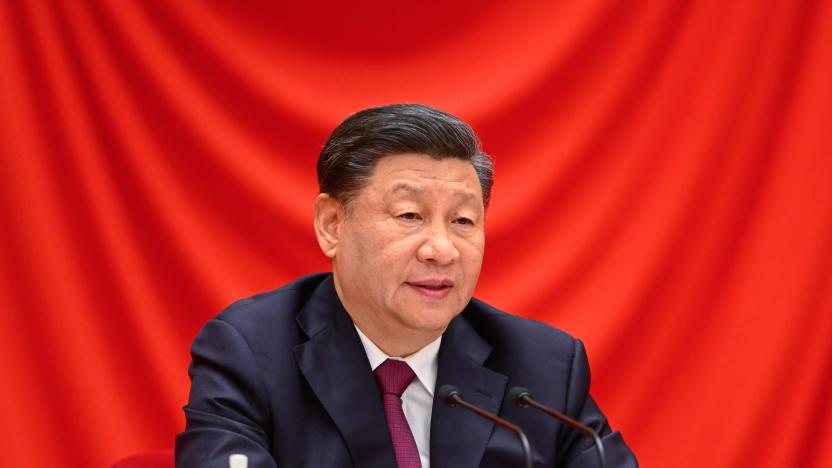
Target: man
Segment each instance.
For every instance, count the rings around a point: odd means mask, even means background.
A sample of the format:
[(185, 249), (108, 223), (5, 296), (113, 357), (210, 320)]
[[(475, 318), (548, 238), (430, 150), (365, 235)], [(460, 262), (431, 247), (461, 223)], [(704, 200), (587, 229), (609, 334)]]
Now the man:
[(246, 454), (252, 467), (494, 467), (521, 466), (522, 451), (514, 435), (471, 413), (433, 401), (438, 388), (447, 383), (457, 386), (466, 400), (518, 424), (528, 436), (536, 467), (594, 467), (598, 465), (592, 441), (544, 414), (515, 406), (506, 391), (517, 384), (529, 388), (539, 400), (596, 429), (604, 440), (608, 467), (634, 467), (638, 464), (618, 432), (613, 432), (589, 394), (589, 368), (581, 342), (547, 325), (510, 315), (472, 298), (483, 258), (485, 211), (492, 183), (492, 162), (480, 149), (476, 136), (467, 124), (444, 112), (421, 105), (393, 105), (363, 110), (338, 125), (324, 146), (317, 164), (320, 193), (315, 202), (315, 229), (321, 249), (332, 261), (332, 274), (308, 275), (282, 288), (235, 303), (205, 326), (192, 345), (191, 394), (186, 409), (187, 428), (176, 440), (177, 467), (226, 467), (230, 453)]

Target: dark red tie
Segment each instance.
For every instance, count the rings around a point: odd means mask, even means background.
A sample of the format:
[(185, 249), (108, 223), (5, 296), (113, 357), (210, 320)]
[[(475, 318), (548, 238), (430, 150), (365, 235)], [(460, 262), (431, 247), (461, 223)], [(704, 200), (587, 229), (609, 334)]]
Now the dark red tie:
[(413, 370), (403, 361), (388, 359), (376, 368), (374, 372), (376, 379), (381, 390), (384, 410), (395, 453), (398, 468), (422, 468), (419, 454), (412, 432), (403, 412), (401, 396), (415, 377)]

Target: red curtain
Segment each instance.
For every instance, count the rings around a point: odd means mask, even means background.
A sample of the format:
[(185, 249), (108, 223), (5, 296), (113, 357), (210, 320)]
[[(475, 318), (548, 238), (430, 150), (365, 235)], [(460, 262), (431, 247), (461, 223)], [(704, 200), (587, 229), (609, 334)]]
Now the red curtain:
[(292, 2), (300, 5), (172, 1), (6, 1), (0, 2), (0, 242), (1, 460), (3, 466), (104, 466), (129, 453), (168, 448), (184, 425), (189, 344), (202, 324), (235, 299), (278, 286), (304, 273), (329, 269), (311, 229), (315, 159), (329, 131), (345, 116), (365, 106), (414, 101), (441, 107), (472, 123), (496, 161), (496, 184), (488, 216), (486, 260), (477, 296), (507, 311), (547, 321), (585, 340), (593, 369), (592, 392), (646, 467), (832, 467), (832, 32), (832, 3), (820, 0), (455, 2)]

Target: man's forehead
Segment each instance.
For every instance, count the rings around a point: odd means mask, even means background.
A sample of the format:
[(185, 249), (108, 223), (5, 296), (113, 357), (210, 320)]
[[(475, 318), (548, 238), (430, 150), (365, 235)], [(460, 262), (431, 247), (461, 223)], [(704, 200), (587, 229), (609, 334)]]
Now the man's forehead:
[[(417, 196), (422, 196), (432, 188), (429, 184), (421, 184), (408, 180), (395, 180), (390, 187), (390, 193), (393, 195)], [(466, 200), (473, 199), (477, 199), (477, 193), (471, 189), (463, 187), (455, 187), (452, 190), (452, 195), (457, 198), (461, 198)], [(452, 181), (461, 183), (465, 180)]]
[(453, 182), (478, 181), (475, 169), (470, 161), (451, 157), (437, 158), (427, 154), (406, 154), (384, 156), (377, 162), (372, 174), (373, 178), (384, 179), (393, 184), (400, 179), (409, 180), (416, 180), (421, 179)]
[(439, 193), (444, 193), (464, 202), (482, 203), (481, 185), (476, 171), (470, 161), (452, 157), (438, 158), (424, 154), (405, 153), (385, 156), (378, 161), (365, 186), (359, 193), (386, 200), (409, 197), (417, 198)]

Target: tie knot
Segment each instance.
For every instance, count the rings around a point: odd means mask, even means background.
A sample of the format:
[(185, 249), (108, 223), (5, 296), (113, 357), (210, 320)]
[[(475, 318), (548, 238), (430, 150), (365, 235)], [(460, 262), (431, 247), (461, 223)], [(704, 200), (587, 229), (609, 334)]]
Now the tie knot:
[(399, 360), (388, 359), (379, 365), (374, 372), (375, 377), (383, 394), (393, 394), (400, 398), (404, 391), (415, 378), (415, 374), (408, 364)]

